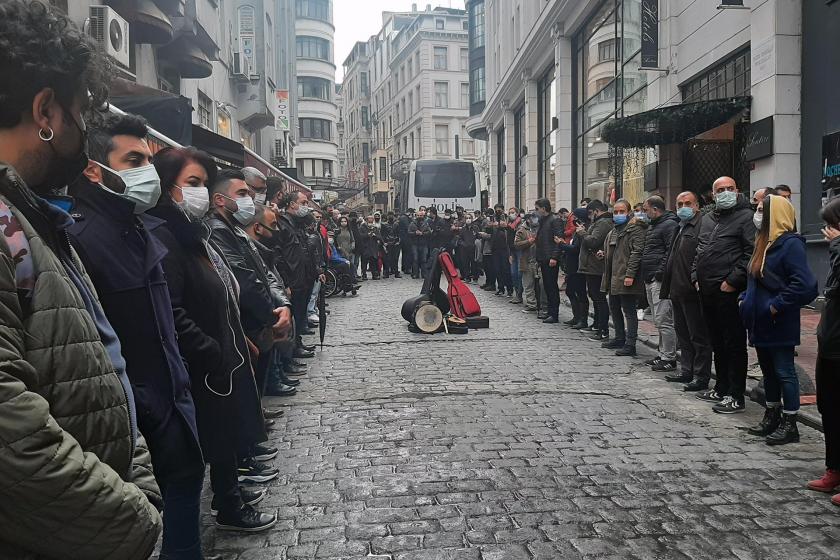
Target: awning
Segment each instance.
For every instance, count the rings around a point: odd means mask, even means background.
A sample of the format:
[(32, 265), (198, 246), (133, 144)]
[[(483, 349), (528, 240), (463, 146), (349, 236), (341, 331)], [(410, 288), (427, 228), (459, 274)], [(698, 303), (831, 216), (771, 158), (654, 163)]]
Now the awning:
[(612, 146), (628, 148), (633, 147), (651, 147), (669, 144), (680, 143), (726, 123), (750, 107), (751, 97), (737, 97), (719, 100), (695, 102), (663, 107), (607, 122), (602, 129), (601, 137)]
[(213, 157), (217, 164), (224, 168), (231, 168), (240, 169), (245, 166), (244, 149), (242, 144), (197, 125), (192, 125), (192, 145), (199, 149), (205, 151)]

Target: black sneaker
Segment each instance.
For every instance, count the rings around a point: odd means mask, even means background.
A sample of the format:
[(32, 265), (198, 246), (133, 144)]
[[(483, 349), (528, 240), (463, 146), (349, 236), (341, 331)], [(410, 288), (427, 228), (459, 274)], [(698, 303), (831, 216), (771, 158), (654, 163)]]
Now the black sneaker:
[[(591, 335), (587, 337), (589, 341), (600, 342), (604, 343), (609, 340), (609, 334), (599, 331), (594, 331)], [(580, 332), (585, 332), (584, 330)]]
[[(657, 372), (671, 372), (677, 369), (677, 361), (670, 361), (660, 360), (659, 362), (651, 366), (652, 371)], [(686, 380), (690, 382), (690, 379)]]
[(220, 512), (216, 518), (216, 524), (219, 529), (226, 530), (249, 532), (257, 532), (265, 530), (276, 524), (277, 520), (276, 514), (270, 515), (256, 511), (252, 506), (245, 505), (238, 511), (226, 515)]
[(279, 475), (279, 470), (265, 465), (256, 461), (252, 457), (241, 461), (238, 468), (238, 482), (245, 482), (265, 483), (274, 479)]
[(275, 458), (278, 454), (278, 449), (274, 447), (265, 446), (263, 445), (257, 444), (252, 447), (252, 451), (253, 457), (256, 461), (263, 462), (269, 461)]
[[(252, 490), (244, 488), (240, 488), (240, 496), (243, 504), (252, 506), (263, 500), (267, 493), (267, 490), (263, 489), (256, 489)], [(214, 514), (219, 513), (215, 495), (211, 501), (211, 513)]]
[(625, 347), (625, 340), (614, 339), (610, 339), (602, 343), (602, 348), (608, 349), (612, 349), (616, 350)]
[(637, 355), (636, 347), (634, 346), (624, 345), (615, 352), (615, 356), (632, 357)]
[(741, 413), (745, 411), (745, 404), (736, 400), (736, 399), (730, 396), (725, 396), (720, 403), (714, 405), (712, 409), (715, 413), (724, 414), (730, 414)]
[(718, 393), (715, 389), (709, 389), (696, 394), (695, 397), (700, 400), (711, 402), (719, 403), (723, 400), (723, 396)]
[(651, 367), (652, 367), (658, 364), (661, 360), (661, 359), (658, 355), (657, 357), (644, 361), (644, 365)]

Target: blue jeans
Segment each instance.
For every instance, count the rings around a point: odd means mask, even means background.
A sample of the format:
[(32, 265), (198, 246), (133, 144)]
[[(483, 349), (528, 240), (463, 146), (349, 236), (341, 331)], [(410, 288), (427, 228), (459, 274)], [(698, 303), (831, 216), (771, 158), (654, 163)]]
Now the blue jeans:
[(321, 284), (320, 281), (316, 281), (314, 284), (307, 307), (307, 316), (317, 315), (317, 301), (319, 296)]
[(419, 275), (425, 278), (426, 274), (426, 262), (428, 259), (428, 249), (427, 245), (415, 244), (412, 247), (412, 276), (416, 277)]
[(200, 536), (200, 500), (204, 477), (204, 466), (201, 470), (188, 476), (169, 480), (158, 480), (164, 500), (163, 517), (164, 517), (163, 538), (160, 559), (165, 560), (202, 560)]
[(523, 292), (522, 275), (520, 269), (520, 256), (517, 250), (513, 255), (513, 262), (510, 266), (512, 281), (513, 288), (519, 293)]
[(764, 381), (765, 394), (767, 404), (784, 402), (784, 411), (792, 413), (798, 412), (800, 405), (800, 398), (799, 383), (794, 364), (794, 347), (763, 347), (755, 349), (757, 354)]

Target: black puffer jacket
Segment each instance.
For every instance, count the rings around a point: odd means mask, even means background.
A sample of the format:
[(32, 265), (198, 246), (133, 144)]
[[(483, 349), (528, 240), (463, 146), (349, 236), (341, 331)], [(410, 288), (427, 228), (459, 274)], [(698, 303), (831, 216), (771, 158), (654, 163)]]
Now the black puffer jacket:
[(670, 250), (679, 227), (679, 221), (676, 215), (670, 211), (666, 211), (663, 215), (651, 220), (646, 235), (644, 251), (642, 258), (642, 277), (646, 283), (662, 280), (663, 275)]
[(701, 290), (718, 290), (724, 280), (739, 291), (745, 290), (747, 285), (747, 270), (754, 248), (754, 244), (757, 231), (753, 223), (753, 212), (749, 203), (743, 195), (739, 195), (737, 205), (730, 209), (709, 213), (703, 217), (700, 234), (700, 240), (692, 274), (692, 281), (699, 282)]
[(554, 240), (554, 237), (563, 237), (564, 233), (564, 228), (560, 219), (553, 214), (548, 216), (540, 217), (536, 241), (536, 258), (539, 263), (547, 262), (551, 259), (559, 260), (562, 252), (558, 245)]
[(829, 255), (831, 269), (825, 287), (825, 296), (826, 302), (817, 332), (818, 344), (818, 355), (824, 358), (833, 359), (840, 359), (840, 237), (830, 242)]
[(663, 277), (660, 295), (661, 299), (670, 299), (683, 300), (699, 297), (691, 279), (693, 264), (696, 256), (699, 238), (700, 229), (704, 216), (698, 211), (692, 219), (682, 223), (674, 239), (667, 261)]

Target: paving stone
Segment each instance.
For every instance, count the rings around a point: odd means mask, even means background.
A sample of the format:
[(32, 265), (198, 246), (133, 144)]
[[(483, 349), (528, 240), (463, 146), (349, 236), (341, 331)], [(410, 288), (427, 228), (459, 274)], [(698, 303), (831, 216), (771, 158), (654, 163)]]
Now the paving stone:
[[(217, 551), (238, 560), (300, 559), (371, 560), (558, 560), (596, 559), (675, 560), (776, 558), (818, 560), (838, 557), (840, 518), (825, 496), (806, 491), (803, 484), (823, 471), (822, 435), (802, 426), (800, 443), (771, 449), (742, 429), (757, 422), (763, 411), (749, 402), (746, 413), (735, 417), (710, 414), (710, 408), (640, 364), (648, 355), (618, 360), (575, 331), (540, 323), (500, 298), (481, 292), (477, 295), (492, 328), (459, 336), (411, 334), (398, 313), (402, 301), (418, 292), (417, 281), (393, 280), (366, 283), (357, 298), (332, 299), (325, 350), (319, 351), (294, 398), (267, 399), (269, 406), (287, 406), (287, 415), (277, 420), (268, 443), (281, 449), (276, 464), (282, 476), (266, 485), (270, 493), (257, 509), (277, 512), (280, 522), (268, 532), (244, 535), (216, 530), (211, 515), (203, 515), (205, 552)], [(202, 511), (208, 512), (211, 495), (208, 478)]]

